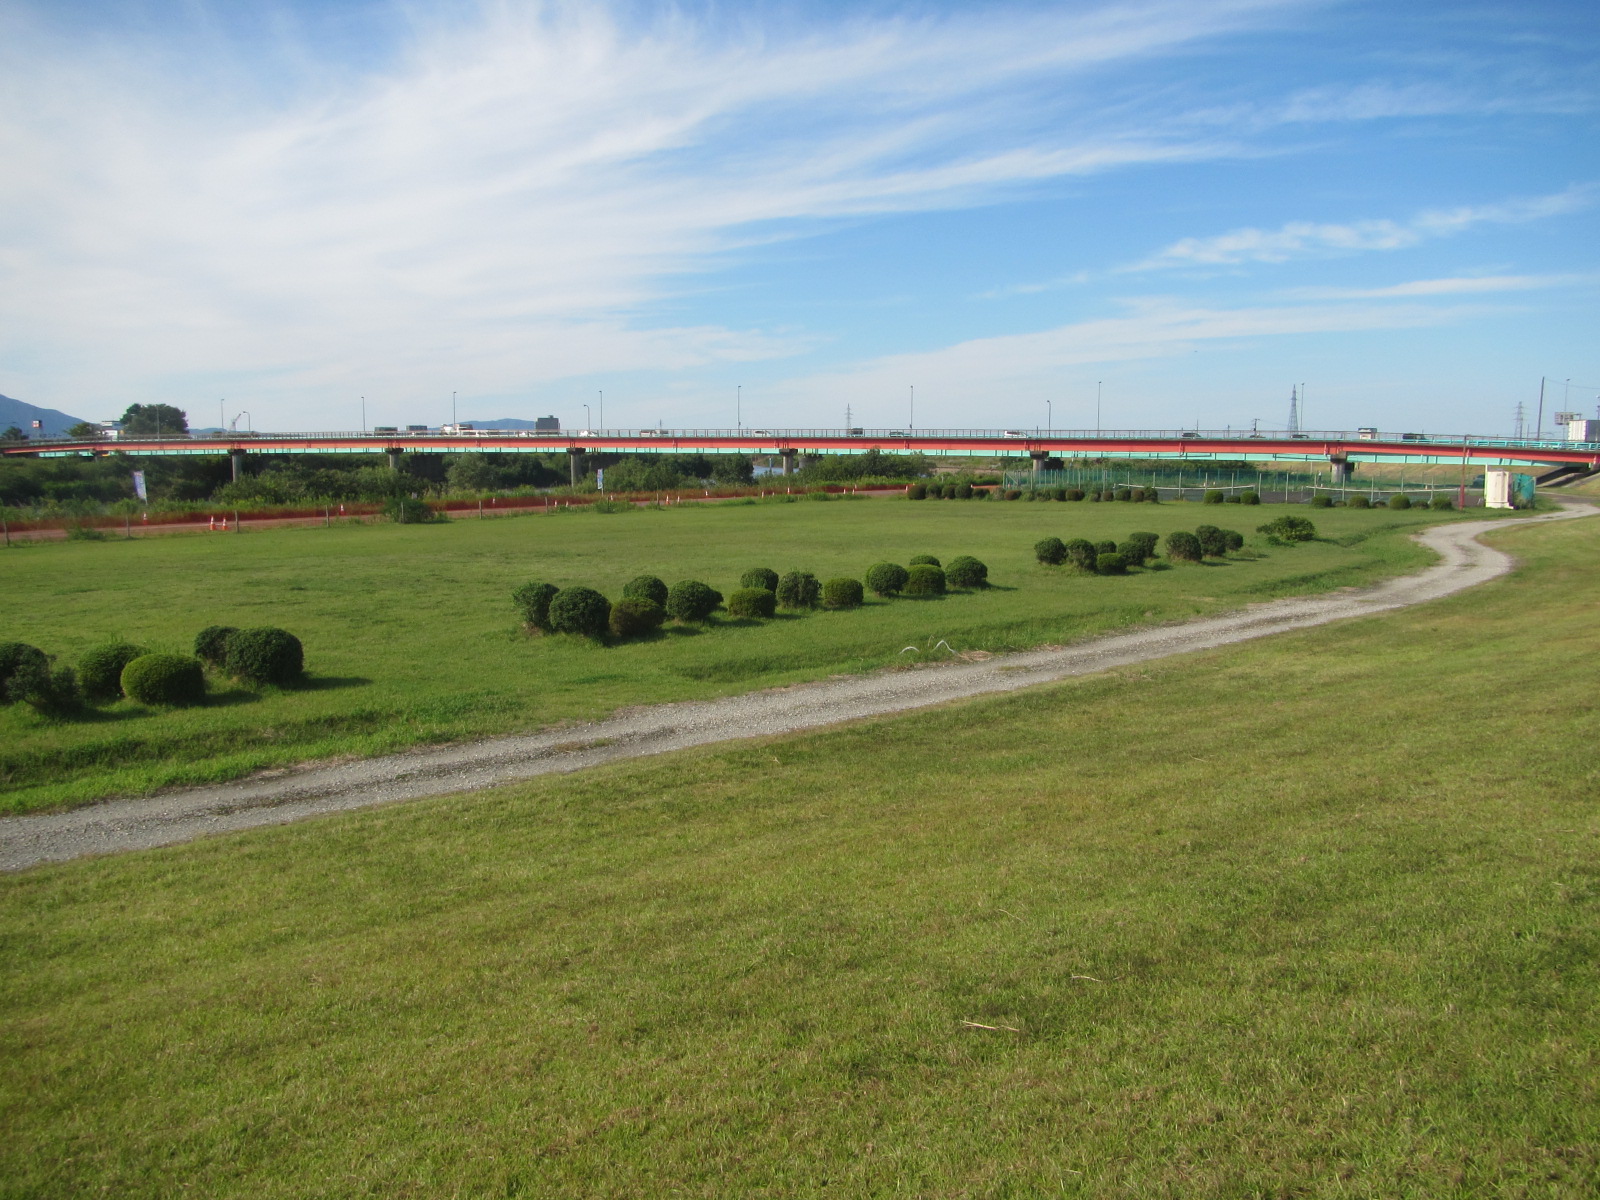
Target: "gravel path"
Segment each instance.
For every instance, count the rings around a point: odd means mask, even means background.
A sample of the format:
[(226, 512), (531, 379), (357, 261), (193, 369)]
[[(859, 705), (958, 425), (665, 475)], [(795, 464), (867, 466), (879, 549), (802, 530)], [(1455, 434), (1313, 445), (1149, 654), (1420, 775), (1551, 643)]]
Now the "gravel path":
[(1261, 603), (1236, 612), (1098, 638), (1076, 645), (914, 670), (884, 672), (701, 702), (665, 704), (624, 712), (591, 724), (285, 772), (222, 785), (112, 801), (64, 812), (0, 819), (0, 870), (17, 870), (43, 862), (146, 848), (390, 802), (476, 790), (530, 777), (727, 740), (779, 734), (1030, 686), (1426, 602), (1492, 579), (1511, 568), (1511, 558), (1474, 540), (1487, 529), (1593, 515), (1595, 507), (1569, 503), (1562, 512), (1528, 519), (1454, 523), (1422, 532), (1418, 539), (1441, 556), (1440, 564), (1370, 588)]

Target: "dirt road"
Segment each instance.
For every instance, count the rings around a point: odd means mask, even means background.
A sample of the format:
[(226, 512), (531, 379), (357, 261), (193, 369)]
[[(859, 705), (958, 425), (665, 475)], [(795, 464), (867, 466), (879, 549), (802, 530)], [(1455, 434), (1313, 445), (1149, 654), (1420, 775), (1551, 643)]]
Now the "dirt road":
[(880, 673), (702, 702), (668, 704), (629, 711), (591, 724), (301, 770), (211, 787), (108, 802), (76, 810), (0, 820), (0, 870), (16, 870), (44, 862), (145, 848), (379, 804), (486, 788), (517, 780), (721, 741), (793, 732), (1034, 685), (1423, 603), (1492, 579), (1510, 570), (1511, 558), (1474, 540), (1479, 533), (1516, 524), (1565, 520), (1596, 514), (1589, 504), (1567, 504), (1562, 512), (1526, 519), (1457, 523), (1426, 530), (1418, 539), (1441, 556), (1441, 562), (1423, 571), (1365, 589), (1267, 602), (1236, 612), (1108, 636), (1064, 648), (1032, 651), (975, 662)]

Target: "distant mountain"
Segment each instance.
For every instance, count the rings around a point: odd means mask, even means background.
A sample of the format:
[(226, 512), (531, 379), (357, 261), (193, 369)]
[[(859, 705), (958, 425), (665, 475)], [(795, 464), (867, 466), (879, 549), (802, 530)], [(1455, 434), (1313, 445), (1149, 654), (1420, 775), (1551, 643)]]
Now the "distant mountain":
[[(57, 410), (38, 407), (0, 394), (0, 429), (15, 425), (30, 437), (43, 436), (56, 437), (65, 436), (72, 426), (81, 423), (84, 419)], [(36, 431), (32, 426), (34, 420), (42, 421), (42, 428)]]
[(473, 420), (463, 423), (473, 425), (476, 429), (531, 430), (535, 429), (536, 421), (511, 418), (500, 418), (485, 420)]

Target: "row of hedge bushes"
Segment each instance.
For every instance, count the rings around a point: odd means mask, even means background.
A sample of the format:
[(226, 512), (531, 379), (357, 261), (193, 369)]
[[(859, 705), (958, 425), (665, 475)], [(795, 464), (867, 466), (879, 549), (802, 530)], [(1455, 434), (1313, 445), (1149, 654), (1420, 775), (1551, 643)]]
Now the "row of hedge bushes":
[(771, 619), (778, 609), (846, 609), (860, 606), (868, 588), (881, 597), (943, 595), (949, 586), (975, 590), (987, 586), (987, 566), (971, 556), (958, 556), (946, 568), (932, 555), (913, 556), (909, 568), (886, 562), (875, 564), (866, 572), (866, 583), (846, 576), (819, 581), (813, 573), (795, 570), (781, 576), (769, 568), (755, 568), (742, 575), (739, 588), (727, 596), (698, 580), (684, 580), (670, 586), (657, 577), (642, 574), (624, 585), (621, 598), (614, 604), (596, 590), (581, 586), (562, 588), (543, 582), (527, 583), (512, 591), (513, 602), (529, 631), (573, 634), (596, 639), (610, 635), (619, 640), (642, 636), (660, 627), (669, 618), (684, 624), (704, 623), (720, 605), (735, 619)]
[(1095, 543), (1081, 537), (1065, 541), (1052, 535), (1035, 543), (1034, 553), (1041, 564), (1054, 566), (1068, 564), (1085, 573), (1108, 575), (1124, 575), (1129, 567), (1141, 567), (1157, 554), (1158, 534), (1137, 531), (1120, 543), (1110, 540)]
[(272, 627), (244, 629), (211, 625), (196, 636), (194, 656), (148, 652), (145, 648), (126, 642), (109, 642), (84, 653), (77, 666), (57, 665), (54, 657), (29, 644), (18, 642), (0, 643), (0, 704), (25, 703), (43, 715), (60, 719), (82, 711), (85, 705), (109, 704), (126, 697), (147, 705), (184, 706), (203, 702), (206, 691), (205, 664), (247, 684), (288, 687), (303, 678), (303, 646), (292, 633)]
[(1084, 501), (1159, 502), (1157, 489), (1120, 487), (1103, 489), (1047, 488), (1009, 489), (999, 487), (990, 489), (976, 488), (969, 484), (914, 483), (908, 487), (907, 498), (912, 500), (935, 499), (975, 499), (1079, 502)]
[(1397, 493), (1375, 503), (1368, 495), (1350, 495), (1339, 501), (1330, 496), (1321, 494), (1313, 496), (1308, 503), (1312, 506), (1321, 508), (1342, 507), (1361, 509), (1376, 507), (1386, 507), (1392, 510), (1404, 511), (1414, 507), (1425, 508), (1435, 511), (1453, 511), (1456, 507), (1455, 501), (1448, 494), (1436, 493), (1428, 501), (1414, 501), (1407, 495)]

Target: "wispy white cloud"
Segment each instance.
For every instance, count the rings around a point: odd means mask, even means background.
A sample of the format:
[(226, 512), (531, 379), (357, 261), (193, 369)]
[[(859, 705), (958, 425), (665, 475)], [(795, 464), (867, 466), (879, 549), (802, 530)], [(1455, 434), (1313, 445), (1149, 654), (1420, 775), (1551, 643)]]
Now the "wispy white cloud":
[(35, 399), (104, 392), (102, 407), (229, 376), (264, 394), (435, 393), (468, 375), (480, 391), (502, 391), (598, 369), (672, 368), (790, 353), (801, 343), (759, 331), (640, 328), (632, 317), (675, 278), (790, 223), (981, 202), (1042, 180), (1231, 153), (1224, 141), (1150, 132), (1071, 105), (1041, 132), (1038, 90), (1113, 64), (1133, 64), (1242, 27), (1298, 0), (1233, 0), (1200, 6), (1157, 0), (1076, 11), (857, 21), (824, 29), (709, 26), (678, 15), (635, 29), (593, 5), (487, 4), (480, 20), (420, 29), (398, 60), (350, 81), (309, 70), (290, 99), (268, 102), (223, 76), (184, 78), (134, 44), (87, 47), (75, 58), (13, 21), (0, 40), (0, 261), (0, 353), (52, 366), (28, 390)]
[(1381, 218), (1347, 223), (1290, 222), (1276, 229), (1245, 228), (1209, 237), (1184, 238), (1124, 270), (1139, 271), (1175, 268), (1227, 266), (1253, 262), (1277, 263), (1299, 258), (1365, 251), (1405, 249), (1431, 239), (1450, 236), (1482, 224), (1522, 224), (1589, 208), (1598, 193), (1594, 184), (1581, 184), (1550, 195), (1512, 199), (1494, 204), (1423, 211), (1405, 222)]
[(1336, 300), (1375, 299), (1484, 294), (1513, 291), (1527, 291), (1593, 284), (1600, 281), (1600, 274), (1567, 274), (1470, 276), (1411, 281), (1373, 288), (1321, 287), (1297, 288), (1284, 293), (1288, 297), (1301, 299)]

